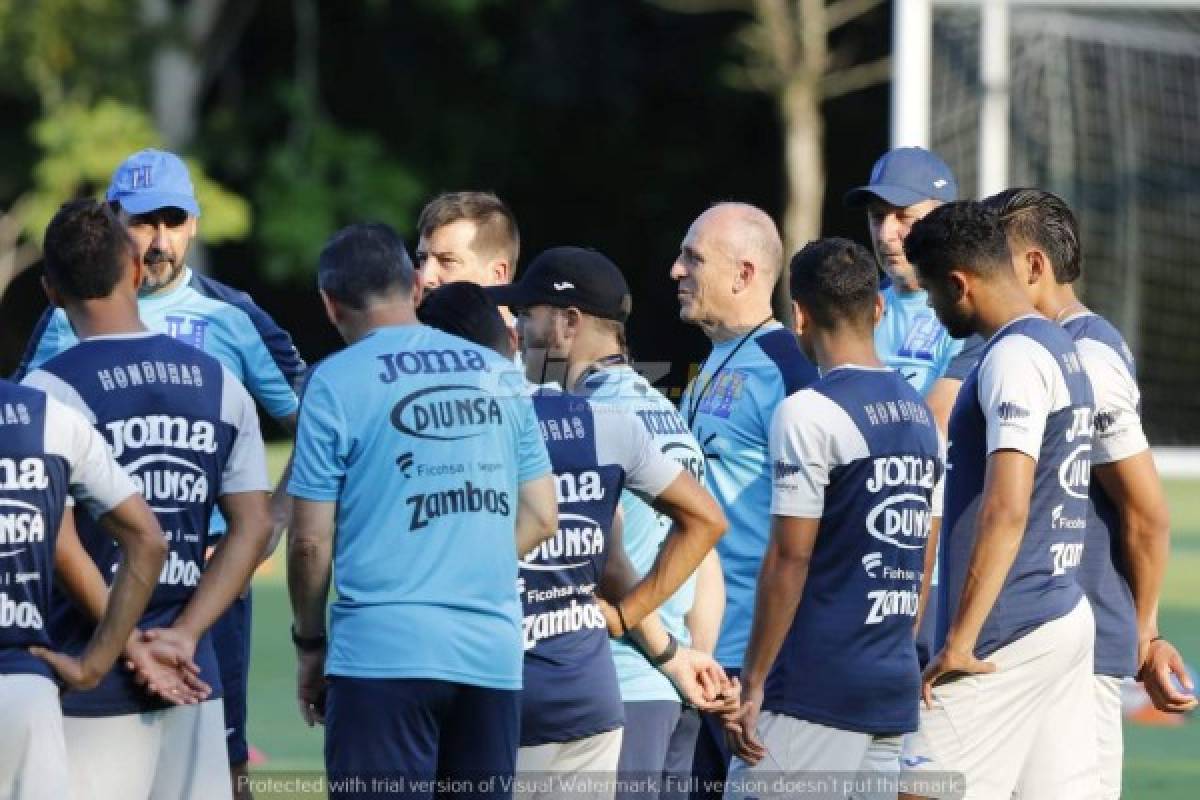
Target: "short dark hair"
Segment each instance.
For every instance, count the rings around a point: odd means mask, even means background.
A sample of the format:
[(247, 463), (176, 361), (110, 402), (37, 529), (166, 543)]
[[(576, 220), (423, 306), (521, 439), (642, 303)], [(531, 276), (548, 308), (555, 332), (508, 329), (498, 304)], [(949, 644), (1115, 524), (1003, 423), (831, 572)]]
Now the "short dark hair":
[(965, 201), (945, 204), (933, 210), (914, 224), (904, 241), (904, 250), (907, 259), (916, 266), (922, 278), (931, 277), (937, 280), (944, 280), (952, 270), (963, 270), (980, 277), (988, 278), (1013, 274), (1010, 251), (1005, 231), (997, 214), (979, 202)]
[(46, 228), (43, 244), (43, 263), (46, 280), (53, 289), (64, 297), (81, 300), (108, 297), (130, 266), (133, 244), (123, 224), (105, 203), (90, 199), (80, 199), (63, 204)]
[(793, 300), (804, 305), (819, 327), (830, 330), (843, 322), (872, 326), (875, 300), (879, 290), (878, 272), (875, 260), (865, 248), (853, 241), (842, 238), (827, 238), (810, 242), (794, 255), (790, 263), (790, 293)]
[(465, 281), (444, 284), (428, 293), (417, 310), (418, 319), (424, 324), (491, 349), (510, 359), (513, 355), (507, 326), (494, 303), (479, 285)]
[(1034, 188), (1010, 188), (983, 200), (984, 205), (997, 213), (1007, 234), (1011, 239), (1036, 247), (1044, 252), (1050, 260), (1056, 283), (1068, 284), (1078, 279), (1081, 273), (1081, 249), (1079, 231), (1076, 217), (1064, 200), (1050, 192)]
[(459, 191), (439, 194), (423, 208), (418, 218), (417, 227), (419, 236), (425, 237), (438, 228), (465, 219), (476, 224), (476, 233), (471, 244), (472, 250), (483, 255), (502, 254), (509, 263), (510, 278), (515, 275), (520, 245), (519, 232), (514, 215), (508, 206), (494, 193), (478, 191)]
[(368, 306), (371, 297), (383, 295), (396, 291), (411, 292), (415, 281), (415, 270), (401, 238), (391, 227), (383, 223), (360, 223), (345, 227), (332, 235), (321, 251), (318, 264), (318, 287), (333, 299), (354, 309), (363, 310)]

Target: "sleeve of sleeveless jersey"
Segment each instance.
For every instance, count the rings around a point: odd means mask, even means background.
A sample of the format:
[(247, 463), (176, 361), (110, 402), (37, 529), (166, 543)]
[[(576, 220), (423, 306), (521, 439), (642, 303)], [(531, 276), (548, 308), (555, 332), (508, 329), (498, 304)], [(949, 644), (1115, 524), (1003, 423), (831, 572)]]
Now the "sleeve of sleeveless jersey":
[(783, 402), (775, 413), (770, 427), (769, 448), (772, 472), (772, 490), (771, 511), (773, 515), (801, 518), (820, 518), (823, 514), (825, 493), (830, 481), (830, 471), (835, 466), (830, 427), (836, 420), (827, 413), (825, 398), (816, 391), (802, 390)]
[(1040, 455), (1043, 437), (1048, 415), (1064, 405), (1062, 401), (1066, 389), (1055, 359), (1042, 345), (1024, 335), (1008, 335), (994, 345), (981, 363), (978, 380), (978, 397), (986, 422), (987, 455), (1004, 448), (1019, 451), (1037, 460)]
[(236, 432), (232, 446), (221, 476), (220, 495), (253, 491), (270, 491), (266, 468), (265, 449), (254, 403), (248, 392), (229, 370), (223, 368), (222, 421), (232, 426)]
[(1076, 344), (1087, 375), (1092, 385), (1095, 403), (1094, 423), (1095, 427), (1091, 460), (1093, 465), (1114, 463), (1142, 452), (1149, 447), (1140, 416), (1140, 391), (1123, 358), (1108, 345), (1091, 339), (1080, 339)]
[(639, 495), (649, 498), (658, 497), (683, 472), (683, 467), (674, 459), (664, 454), (641, 422), (631, 412), (613, 407), (597, 406), (595, 410), (597, 447), (601, 463), (621, 463), (626, 469), (626, 488)]
[(47, 397), (45, 445), (47, 451), (64, 457), (70, 466), (69, 482), (71, 495), (79, 501), (93, 517), (98, 517), (108, 512), (139, 490), (132, 479), (112, 456), (104, 439), (80, 413), (52, 397)]
[(350, 444), (349, 432), (339, 400), (323, 370), (316, 368), (307, 382), (301, 407), (294, 450), (292, 471), (287, 490), (290, 495), (313, 501), (333, 501), (337, 499), (347, 468)]
[(518, 458), (518, 484), (550, 474), (552, 470), (550, 459), (541, 433), (533, 403), (526, 398), (515, 397), (510, 405), (518, 414), (516, 427)]
[(12, 381), (21, 382), (30, 373), (58, 353), (60, 349), (58, 331), (58, 316), (62, 312), (50, 305), (38, 320), (16, 372), (12, 376)]
[(964, 340), (960, 340), (960, 348), (947, 363), (942, 377), (955, 380), (964, 381), (971, 370), (979, 360), (986, 343), (980, 335), (974, 335)]

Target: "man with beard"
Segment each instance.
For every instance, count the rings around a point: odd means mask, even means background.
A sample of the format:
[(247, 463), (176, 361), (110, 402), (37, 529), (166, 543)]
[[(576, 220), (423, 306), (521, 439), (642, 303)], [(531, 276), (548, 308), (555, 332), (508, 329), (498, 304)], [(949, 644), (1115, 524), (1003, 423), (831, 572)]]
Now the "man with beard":
[[(979, 362), (968, 374), (951, 417), (935, 652), (923, 675), (924, 700), (917, 732), (906, 739), (902, 764), (914, 780), (927, 780), (931, 773), (962, 773), (967, 798), (1008, 800), (1016, 787), (1035, 777), (1041, 789), (1025, 798), (1094, 798), (1095, 742), (1092, 673), (1095, 620), (1077, 579), (1086, 530), (1092, 435), (1093, 395), (1077, 349), (1068, 332), (1036, 312), (1014, 270), (1007, 235), (997, 214), (978, 203), (952, 203), (934, 210), (915, 225), (905, 241), (905, 250), (941, 322), (954, 337), (977, 333), (988, 338)], [(1031, 775), (1033, 748), (1046, 735), (1072, 742), (1072, 749), (1041, 775)], [(912, 784), (910, 796), (945, 797), (950, 787)]]
[[(286, 430), (294, 432), (298, 403), (295, 388), (306, 367), (287, 334), (245, 294), (191, 270), (184, 261), (198, 229), (200, 210), (186, 164), (174, 154), (149, 148), (130, 155), (115, 171), (105, 197), (133, 240), (145, 275), (139, 289), (138, 314), (147, 328), (191, 344), (218, 359)], [(251, 621), (251, 596), (248, 590), (219, 621), (212, 633), (221, 666), (229, 756), (234, 786), (244, 788), (248, 753), (245, 728)], [(18, 380), (79, 341), (63, 310), (50, 307), (39, 321), (14, 380)], [(277, 530), (267, 554), (273, 550), (289, 510), (286, 492), (276, 491), (271, 502)], [(209, 539), (213, 544), (227, 528), (218, 512), (214, 516)]]

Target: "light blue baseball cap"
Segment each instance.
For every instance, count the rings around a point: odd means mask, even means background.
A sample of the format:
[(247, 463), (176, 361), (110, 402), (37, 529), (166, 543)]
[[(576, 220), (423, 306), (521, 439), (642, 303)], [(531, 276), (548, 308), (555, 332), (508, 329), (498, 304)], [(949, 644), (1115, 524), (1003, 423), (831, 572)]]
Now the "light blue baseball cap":
[(906, 207), (930, 199), (948, 202), (957, 200), (958, 186), (953, 173), (947, 164), (931, 151), (918, 147), (903, 147), (888, 151), (878, 159), (873, 168), (868, 184), (851, 190), (844, 198), (845, 205), (852, 207), (867, 205), (873, 198), (878, 198), (893, 206)]
[(144, 149), (128, 157), (117, 167), (107, 191), (106, 198), (109, 202), (117, 202), (127, 213), (140, 214), (167, 207), (181, 208), (194, 216), (199, 216), (200, 212), (186, 164), (177, 156), (171, 153), (154, 149)]

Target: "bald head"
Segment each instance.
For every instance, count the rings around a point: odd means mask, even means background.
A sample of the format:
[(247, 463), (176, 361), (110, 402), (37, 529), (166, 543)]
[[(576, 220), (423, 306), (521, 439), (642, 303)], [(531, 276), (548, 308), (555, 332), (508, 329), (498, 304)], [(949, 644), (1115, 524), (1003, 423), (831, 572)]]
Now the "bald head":
[(710, 331), (756, 324), (770, 314), (771, 295), (783, 267), (783, 245), (777, 228), (772, 218), (759, 208), (744, 203), (728, 202), (714, 205), (699, 216), (690, 227), (681, 246), (680, 254), (672, 268), (671, 275), (679, 283), (680, 318)]

